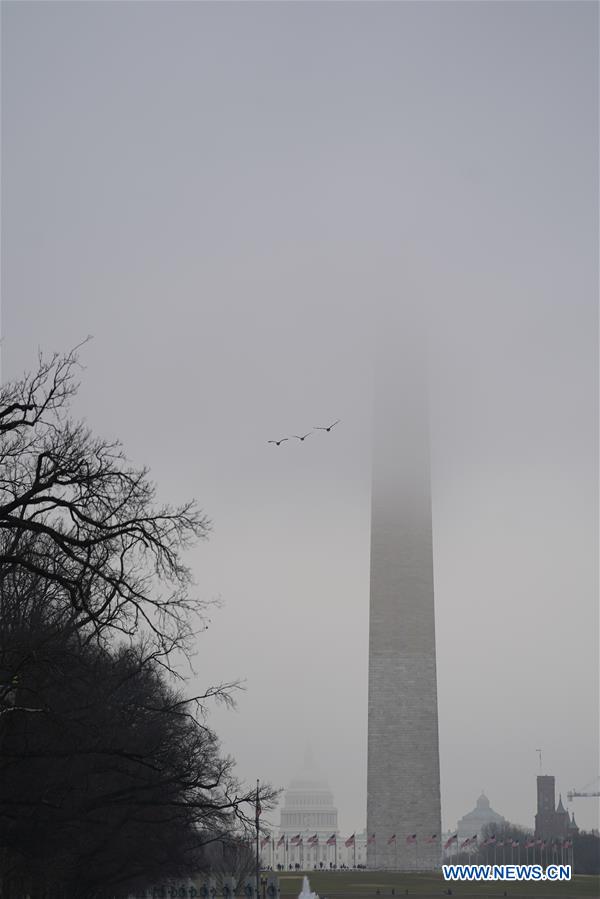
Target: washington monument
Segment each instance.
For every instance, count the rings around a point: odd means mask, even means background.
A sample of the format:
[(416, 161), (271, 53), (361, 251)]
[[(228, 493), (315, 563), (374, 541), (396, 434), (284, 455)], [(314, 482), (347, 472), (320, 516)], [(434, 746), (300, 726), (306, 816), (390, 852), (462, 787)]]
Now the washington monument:
[(439, 867), (441, 827), (430, 477), (427, 374), (424, 335), (413, 313), (407, 311), (380, 340), (375, 385), (370, 596), (367, 806), (368, 866), (404, 869)]

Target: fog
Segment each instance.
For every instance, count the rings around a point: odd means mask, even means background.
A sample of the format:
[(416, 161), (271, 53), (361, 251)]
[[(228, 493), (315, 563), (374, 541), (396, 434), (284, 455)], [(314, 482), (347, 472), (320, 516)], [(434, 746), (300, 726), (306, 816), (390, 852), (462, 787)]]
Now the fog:
[[(7, 3), (2, 7), (2, 377), (8, 379), (35, 365), (37, 350), (66, 350), (93, 334), (81, 353), (85, 368), (76, 409), (97, 433), (121, 439), (131, 460), (149, 465), (162, 497), (175, 502), (195, 496), (213, 523), (212, 534), (190, 554), (200, 598), (221, 600), (198, 643), (190, 689), (238, 677), (246, 682), (235, 713), (219, 707), (209, 717), (244, 778), (285, 786), (301, 766), (307, 743), (333, 789), (344, 834), (365, 826), (369, 562), (373, 373), (380, 326), (406, 297), (426, 314), (428, 335), (437, 655), (443, 826), (452, 828), (484, 788), (495, 810), (516, 823), (533, 826), (538, 753), (561, 793), (580, 788), (598, 775), (598, 330), (598, 7), (587, 3)], [(597, 826), (598, 802), (577, 798), (570, 807), (580, 827)], [(336, 428), (276, 446), (268, 442), (338, 420)]]

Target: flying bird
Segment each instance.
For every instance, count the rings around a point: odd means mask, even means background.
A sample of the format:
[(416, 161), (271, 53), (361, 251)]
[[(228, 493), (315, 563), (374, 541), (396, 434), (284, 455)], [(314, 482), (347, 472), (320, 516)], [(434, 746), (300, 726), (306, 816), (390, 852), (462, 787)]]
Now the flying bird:
[(308, 433), (302, 436), (298, 435), (292, 435), (292, 436), (301, 441), (303, 441), (313, 432), (308, 432)]
[(334, 426), (338, 424), (341, 420), (337, 419), (334, 423), (327, 427), (320, 427), (316, 426), (314, 430), (323, 430), (329, 432), (331, 431)]
[(278, 446), (282, 443), (287, 441), (289, 439), (287, 438), (282, 438), (279, 440), (268, 440), (267, 442)]

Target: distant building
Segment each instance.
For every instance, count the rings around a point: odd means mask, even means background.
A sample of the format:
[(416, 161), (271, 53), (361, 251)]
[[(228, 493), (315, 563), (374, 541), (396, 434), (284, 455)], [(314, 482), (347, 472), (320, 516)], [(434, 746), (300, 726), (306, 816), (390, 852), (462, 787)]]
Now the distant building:
[[(333, 794), (327, 782), (317, 769), (311, 753), (307, 751), (302, 770), (290, 783), (285, 792), (278, 832), (262, 850), (261, 857), (264, 864), (275, 868), (278, 864), (287, 867), (297, 864), (306, 869), (317, 867), (329, 868), (330, 864), (341, 864), (340, 858), (348, 851), (338, 833), (338, 811), (334, 803)], [(327, 840), (335, 835), (337, 845), (327, 844)]]
[(278, 865), (288, 869), (297, 865), (306, 870), (318, 868), (365, 866), (367, 858), (367, 832), (340, 835), (338, 828), (338, 813), (333, 794), (326, 780), (316, 767), (311, 751), (307, 749), (302, 770), (291, 781), (285, 792), (280, 814), (280, 826), (267, 841), (265, 836), (261, 841), (261, 864), (276, 869)]
[(541, 775), (537, 778), (537, 813), (535, 817), (535, 837), (541, 839), (566, 838), (578, 832), (578, 828), (575, 822), (574, 814), (570, 820), (569, 814), (563, 805), (560, 794), (558, 806), (555, 805), (555, 776)]
[(457, 824), (458, 842), (476, 835), (480, 838), (483, 833), (484, 828), (488, 825), (493, 825), (499, 828), (506, 823), (505, 818), (492, 809), (489, 800), (483, 791), (477, 800), (475, 808), (460, 819)]
[[(313, 867), (321, 862), (328, 867), (335, 854), (332, 847), (327, 845), (327, 839), (338, 832), (338, 811), (334, 804), (334, 797), (326, 780), (319, 775), (309, 759), (300, 774), (291, 781), (285, 795), (280, 821), (279, 838), (284, 837), (288, 844), (288, 854), (290, 861), (300, 863), (305, 867)], [(299, 836), (302, 842), (292, 847), (291, 840)]]

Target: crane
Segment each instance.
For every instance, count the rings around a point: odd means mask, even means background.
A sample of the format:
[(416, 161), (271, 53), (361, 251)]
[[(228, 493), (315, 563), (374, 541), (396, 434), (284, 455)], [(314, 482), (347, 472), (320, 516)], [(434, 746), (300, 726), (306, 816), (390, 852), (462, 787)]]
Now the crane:
[(568, 791), (567, 796), (568, 801), (571, 802), (573, 798), (586, 797), (593, 797), (597, 798), (600, 797), (600, 791), (598, 787), (600, 780), (599, 776), (596, 780), (587, 785), (580, 790), (574, 790)]

